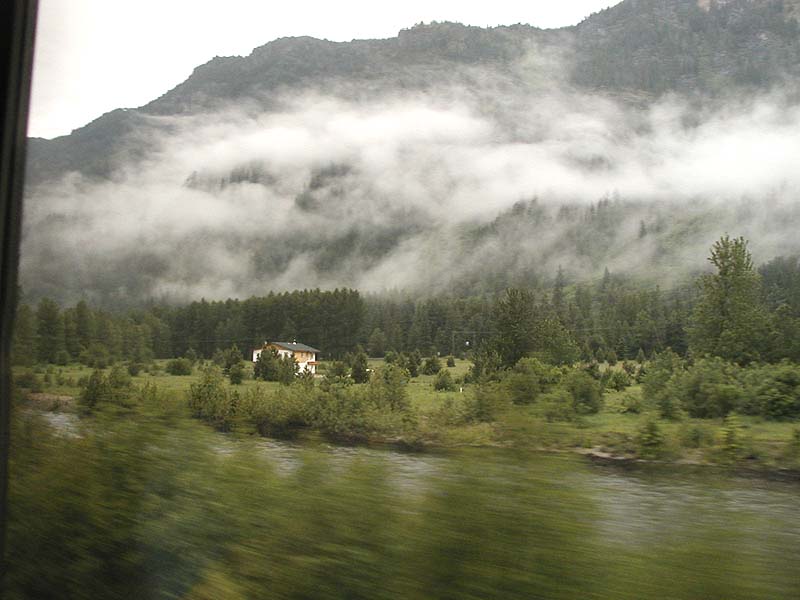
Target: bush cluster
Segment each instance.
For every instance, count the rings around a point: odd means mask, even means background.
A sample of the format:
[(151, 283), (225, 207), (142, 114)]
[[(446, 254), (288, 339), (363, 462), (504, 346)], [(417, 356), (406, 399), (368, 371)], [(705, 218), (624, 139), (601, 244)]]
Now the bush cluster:
[(192, 374), (192, 364), (190, 360), (186, 358), (178, 358), (169, 361), (165, 368), (166, 372), (175, 376), (183, 376)]
[(221, 430), (230, 430), (238, 420), (251, 423), (261, 434), (278, 437), (292, 437), (305, 427), (316, 429), (331, 439), (353, 441), (367, 440), (372, 434), (405, 433), (416, 419), (411, 407), (406, 387), (407, 372), (393, 364), (374, 370), (366, 386), (354, 386), (335, 375), (318, 387), (303, 378), (296, 378), (291, 384), (273, 389), (256, 386), (241, 394), (228, 388), (220, 369), (212, 365), (204, 370), (200, 382), (191, 386), (189, 397), (189, 406), (193, 415), (206, 421)]
[(716, 357), (702, 358), (689, 363), (668, 350), (658, 355), (652, 362), (643, 381), (645, 400), (655, 405), (663, 418), (676, 418), (685, 413), (694, 418), (721, 418), (733, 413), (761, 416), (773, 420), (790, 420), (800, 418), (800, 365), (784, 362), (777, 364), (751, 365), (743, 367)]

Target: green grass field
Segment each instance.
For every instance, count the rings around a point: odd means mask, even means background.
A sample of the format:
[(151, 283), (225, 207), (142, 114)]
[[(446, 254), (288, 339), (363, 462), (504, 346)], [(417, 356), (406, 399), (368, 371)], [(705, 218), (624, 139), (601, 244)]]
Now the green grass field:
[[(94, 369), (78, 364), (71, 364), (66, 366), (57, 366), (37, 367), (33, 369), (42, 382), (42, 393), (77, 397), (80, 392), (80, 381), (90, 376)], [(191, 384), (199, 380), (200, 368), (196, 366), (190, 376), (175, 376), (164, 372), (168, 360), (155, 360), (154, 364), (156, 368), (152, 374), (144, 370), (131, 379), (136, 386), (151, 383), (157, 385), (160, 389), (182, 393), (188, 393)], [(423, 412), (436, 409), (448, 397), (461, 396), (459, 392), (450, 393), (438, 392), (433, 389), (434, 376), (422, 375), (410, 381), (408, 388), (413, 406)], [(280, 384), (253, 380), (253, 363), (245, 362), (245, 379), (241, 385), (231, 386), (236, 389), (244, 389), (254, 386), (276, 386)], [(448, 369), (453, 377), (460, 377), (466, 374), (471, 364), (467, 360), (456, 360), (456, 366)], [(382, 359), (369, 359), (369, 368), (373, 369), (383, 364)], [(18, 374), (31, 369), (15, 368), (14, 372)], [(320, 369), (324, 371), (324, 361)]]

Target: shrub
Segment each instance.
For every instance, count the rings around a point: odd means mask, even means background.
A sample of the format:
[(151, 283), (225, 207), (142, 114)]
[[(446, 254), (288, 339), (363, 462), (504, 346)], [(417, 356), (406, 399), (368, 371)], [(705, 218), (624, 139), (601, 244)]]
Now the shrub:
[(217, 366), (223, 369), (225, 362), (225, 353), (221, 349), (217, 348), (213, 354), (211, 358), (211, 362)]
[(625, 373), (632, 377), (637, 373), (637, 367), (635, 363), (627, 361), (622, 362), (622, 368)]
[(603, 379), (605, 387), (616, 391), (621, 391), (632, 384), (632, 379), (626, 371), (622, 370), (607, 370)]
[(65, 350), (59, 350), (56, 354), (55, 358), (55, 362), (57, 365), (64, 366), (68, 365), (70, 361), (70, 357), (69, 353)]
[(429, 415), (434, 424), (439, 426), (450, 427), (463, 425), (470, 420), (470, 406), (461, 395), (457, 400), (451, 396), (445, 398), (441, 405)]
[(610, 350), (606, 353), (605, 358), (608, 363), (612, 366), (616, 365), (618, 361), (618, 357), (616, 353), (612, 348), (611, 350)]
[(183, 357), (190, 361), (190, 363), (194, 366), (198, 360), (198, 356), (194, 348), (190, 347), (185, 353)]
[(643, 403), (641, 395), (632, 391), (629, 391), (623, 395), (620, 401), (620, 413), (625, 414), (638, 414), (642, 412), (643, 408)]
[(221, 358), (222, 362), (219, 366), (223, 369), (223, 374), (229, 374), (230, 369), (235, 365), (239, 364), (241, 367), (242, 358), (242, 354), (235, 344), (221, 353)]
[(664, 453), (665, 438), (655, 418), (647, 418), (640, 428), (636, 438), (638, 453), (642, 458), (653, 459), (660, 457)]
[(769, 365), (753, 369), (747, 374), (750, 383), (748, 387), (749, 397), (743, 404), (744, 411), (750, 414), (760, 414), (770, 419), (778, 420), (793, 419), (800, 417), (800, 366), (787, 363), (782, 363), (778, 365)]
[(683, 447), (690, 448), (699, 448), (712, 445), (714, 441), (713, 431), (706, 425), (698, 423), (693, 423), (682, 426), (679, 435), (680, 442)]
[(31, 371), (24, 371), (14, 376), (14, 384), (18, 387), (27, 389), (34, 393), (42, 391), (42, 385), (37, 375)]
[(442, 368), (441, 363), (438, 357), (433, 356), (426, 359), (422, 367), (422, 373), (425, 375), (435, 375), (440, 372)]
[(128, 364), (128, 373), (133, 377), (138, 376), (144, 366), (140, 363), (136, 362), (132, 362)]
[(352, 379), (350, 378), (347, 365), (341, 361), (333, 361), (327, 365), (327, 367), (323, 381), (323, 386), (326, 386), (338, 384), (347, 384), (352, 383)]
[(511, 400), (516, 404), (531, 404), (542, 393), (549, 390), (561, 380), (561, 373), (559, 369), (543, 363), (536, 358), (522, 358), (504, 378), (504, 382), (510, 393)]
[(496, 419), (501, 413), (506, 411), (511, 407), (512, 403), (506, 387), (494, 382), (487, 382), (474, 386), (472, 394), (470, 412), (472, 419), (481, 422), (490, 422)]
[(312, 372), (305, 368), (303, 371), (297, 374), (296, 381), (297, 383), (306, 388), (314, 388), (315, 376)]
[(314, 422), (321, 432), (330, 438), (338, 440), (355, 441), (363, 441), (369, 438), (370, 434), (381, 430), (378, 411), (368, 403), (366, 391), (362, 388), (353, 388), (352, 386), (332, 385), (325, 389), (321, 389), (316, 397), (316, 404), (314, 408)]
[(433, 384), (434, 389), (437, 391), (445, 391), (449, 392), (455, 390), (455, 385), (449, 371), (445, 370), (441, 370), (437, 374)]
[(549, 422), (567, 422), (575, 420), (577, 416), (571, 394), (566, 389), (558, 389), (541, 395), (537, 403), (536, 410), (536, 414)]
[(690, 416), (697, 418), (708, 418), (723, 417), (732, 411), (737, 410), (743, 399), (741, 388), (736, 381), (735, 377), (738, 367), (719, 358), (705, 358), (696, 361), (689, 369), (680, 373), (674, 382), (674, 393), (680, 397), (682, 407), (687, 411)]
[(148, 374), (152, 376), (160, 375), (163, 372), (159, 364), (155, 362), (151, 362), (146, 368)]
[(260, 386), (248, 390), (242, 399), (241, 412), (247, 416), (261, 435), (284, 438), (290, 438), (295, 436), (299, 428), (309, 425), (310, 405), (316, 401), (316, 397), (301, 386), (285, 386), (271, 392), (265, 390)]
[(166, 366), (166, 372), (174, 376), (183, 376), (192, 374), (192, 364), (187, 358), (178, 358), (169, 361)]
[(203, 369), (200, 381), (191, 385), (189, 395), (189, 407), (193, 415), (207, 421), (219, 430), (229, 430), (233, 424), (232, 420), (237, 411), (238, 399), (238, 394), (229, 390), (225, 384), (221, 371), (217, 366), (213, 365)]
[(422, 358), (418, 350), (414, 350), (413, 352), (402, 355), (402, 366), (404, 366), (408, 372), (411, 378), (415, 378), (419, 375), (419, 371), (422, 363)]
[(680, 394), (675, 385), (676, 379), (684, 372), (684, 361), (675, 353), (668, 349), (665, 351), (657, 354), (650, 364), (642, 380), (644, 395), (644, 399), (657, 407), (662, 418), (672, 419), (679, 418), (681, 414)]
[(90, 367), (97, 369), (105, 369), (111, 362), (108, 350), (104, 345), (98, 342), (92, 342), (86, 350), (82, 351), (79, 358), (82, 363)]
[(800, 459), (800, 428), (795, 427), (792, 432), (792, 437), (785, 447), (783, 454), (783, 459), (796, 462)]
[(472, 358), (473, 365), (471, 366), (467, 375), (466, 380), (474, 383), (482, 381), (489, 381), (497, 379), (502, 365), (502, 361), (500, 356), (496, 351), (482, 348), (475, 352)]
[(742, 428), (741, 423), (736, 415), (731, 414), (726, 417), (721, 428), (717, 434), (716, 447), (716, 454), (719, 461), (725, 463), (733, 463), (738, 461), (746, 455), (747, 451)]
[(456, 366), (455, 359), (453, 356), (448, 356), (447, 359), (446, 364), (448, 368), (452, 368)]
[(577, 414), (592, 414), (596, 413), (600, 410), (602, 402), (602, 393), (600, 385), (589, 375), (583, 371), (572, 371), (565, 377), (564, 386), (573, 398), (573, 406)]
[(119, 364), (112, 368), (108, 375), (108, 383), (111, 388), (115, 390), (122, 390), (129, 389), (132, 384), (131, 377), (126, 368)]
[(407, 388), (409, 374), (405, 370), (393, 365), (389, 365), (376, 369), (370, 380), (367, 392), (369, 400), (377, 407), (383, 410), (408, 413), (411, 409), (411, 405)]
[(78, 398), (78, 404), (82, 413), (87, 414), (92, 412), (100, 405), (108, 402), (111, 398), (112, 389), (107, 379), (101, 370), (95, 369), (89, 377)]
[(294, 359), (291, 355), (281, 356), (274, 347), (262, 350), (254, 366), (254, 378), (266, 381), (277, 381), (286, 385), (291, 384), (294, 380), (297, 373), (298, 366)]
[(356, 353), (351, 357), (350, 364), (350, 375), (355, 383), (365, 383), (369, 380), (368, 357), (361, 347), (358, 347)]
[(603, 374), (600, 370), (599, 364), (597, 361), (593, 360), (582, 369), (594, 379), (599, 381), (603, 378)]
[(228, 370), (228, 374), (230, 383), (234, 385), (238, 385), (242, 383), (244, 378), (244, 368), (240, 361), (230, 366)]

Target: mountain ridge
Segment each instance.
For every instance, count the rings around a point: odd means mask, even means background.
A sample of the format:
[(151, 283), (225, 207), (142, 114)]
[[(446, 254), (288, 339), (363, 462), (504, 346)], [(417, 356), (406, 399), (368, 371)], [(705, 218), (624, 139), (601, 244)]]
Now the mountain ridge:
[[(307, 85), (322, 86), (344, 81), (354, 86), (368, 81), (385, 88), (388, 80), (396, 79), (400, 89), (422, 89), (461, 66), (488, 65), (498, 74), (507, 74), (528, 51), (554, 52), (569, 56), (569, 83), (587, 91), (635, 97), (646, 103), (665, 93), (712, 94), (735, 90), (762, 89), (777, 82), (800, 77), (800, 34), (795, 16), (800, 3), (775, 0), (731, 0), (723, 4), (714, 1), (706, 11), (694, 0), (627, 0), (588, 17), (575, 26), (547, 30), (520, 24), (484, 28), (447, 22), (416, 25), (391, 38), (334, 42), (305, 36), (280, 38), (253, 49), (247, 57), (217, 57), (197, 67), (187, 79), (142, 107), (111, 111), (67, 135), (50, 140), (32, 138), (28, 171), (31, 183), (54, 179), (73, 169), (98, 178), (110, 175), (109, 157), (117, 155), (120, 135), (145, 125), (143, 116), (172, 116), (214, 110), (238, 101), (257, 99), (265, 110), (273, 108), (271, 95), (282, 89), (300, 89)], [(689, 45), (699, 45), (695, 56), (685, 53)], [(711, 35), (713, 44), (702, 40)]]
[(184, 82), (140, 109), (116, 110), (62, 138), (30, 141), (22, 284), (33, 296), (91, 297), (104, 304), (135, 303), (148, 298), (221, 298), (306, 287), (354, 286), (369, 292), (401, 286), (415, 292), (490, 293), (507, 285), (534, 285), (566, 266), (578, 280), (600, 276), (605, 268), (671, 286), (704, 266), (709, 244), (725, 233), (748, 235), (762, 260), (800, 250), (794, 231), (800, 187), (795, 157), (800, 155), (800, 40), (792, 4), (773, 0), (735, 0), (702, 8), (693, 0), (626, 0), (569, 28), (545, 31), (524, 24), (484, 28), (451, 23), (421, 24), (388, 39), (336, 43), (307, 37), (277, 39), (242, 57), (216, 58), (201, 66)]

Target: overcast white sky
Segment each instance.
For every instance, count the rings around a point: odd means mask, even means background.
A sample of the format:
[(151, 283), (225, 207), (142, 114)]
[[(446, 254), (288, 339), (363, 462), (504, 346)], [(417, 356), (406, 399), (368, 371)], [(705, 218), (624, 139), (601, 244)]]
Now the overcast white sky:
[(358, 38), (382, 38), (395, 36), (400, 29), (421, 21), (446, 20), (481, 26), (526, 23), (545, 28), (573, 25), (592, 13), (615, 3), (619, 0), (495, 0), (480, 3), (461, 0), (393, 0), (385, 3), (372, 0), (305, 1), (223, 0), (40, 0), (40, 5), (29, 135), (41, 137), (64, 135), (114, 108), (140, 106), (159, 96), (187, 78), (194, 68), (216, 56), (242, 55), (278, 37), (306, 35), (340, 41)]

